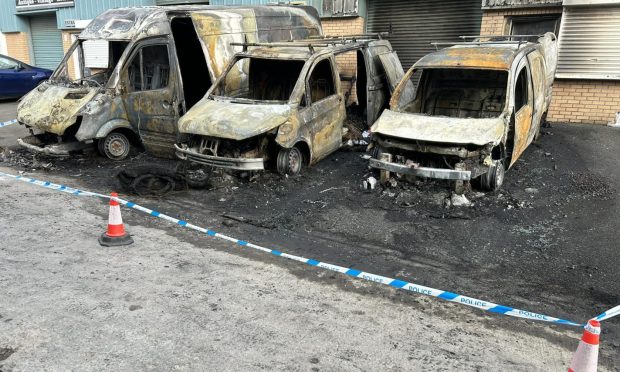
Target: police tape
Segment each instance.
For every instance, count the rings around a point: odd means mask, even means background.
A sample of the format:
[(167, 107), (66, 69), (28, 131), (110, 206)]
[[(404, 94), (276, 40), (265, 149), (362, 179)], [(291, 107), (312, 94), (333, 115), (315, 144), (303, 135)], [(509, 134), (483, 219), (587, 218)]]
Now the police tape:
[(14, 120), (10, 120), (5, 122), (0, 122), (0, 128), (14, 124), (16, 124), (18, 121), (16, 119), (12, 119)]
[[(123, 199), (102, 194), (78, 189), (46, 181), (42, 181), (31, 178), (0, 172), (0, 175), (39, 186), (79, 196), (89, 196), (107, 199), (113, 199), (129, 208), (137, 210), (154, 217), (160, 218), (181, 226), (203, 233), (211, 237), (217, 238), (231, 242), (243, 247), (251, 248), (280, 257), (304, 263), (313, 266), (341, 273), (352, 277), (386, 285), (394, 288), (434, 297), (491, 312), (519, 318), (573, 326), (583, 327), (584, 324), (497, 304), (451, 292), (432, 288), (396, 279), (378, 275), (354, 269), (293, 255), (258, 245), (221, 234), (212, 230), (200, 227), (187, 222), (164, 214)], [(620, 305), (603, 313), (594, 319), (605, 320), (620, 314)]]
[(598, 321), (609, 319), (616, 316), (620, 314), (620, 305), (617, 306), (604, 312), (595, 318), (594, 319)]

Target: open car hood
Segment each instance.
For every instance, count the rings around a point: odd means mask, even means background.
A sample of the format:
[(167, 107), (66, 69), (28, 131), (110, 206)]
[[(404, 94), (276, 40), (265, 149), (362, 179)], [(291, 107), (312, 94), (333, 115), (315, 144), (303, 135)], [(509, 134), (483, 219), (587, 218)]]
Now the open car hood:
[(98, 93), (99, 89), (86, 87), (73, 88), (45, 83), (34, 89), (23, 98), (18, 107), (17, 114), (19, 122), (26, 124), (42, 131), (62, 135), (67, 128), (75, 123), (78, 114), (83, 107)]
[(253, 137), (271, 130), (286, 122), (289, 116), (290, 110), (289, 105), (269, 104), (246, 104), (203, 99), (188, 111), (184, 116), (180, 118), (178, 126), (181, 133), (201, 135), (236, 140), (241, 140)]
[(397, 112), (386, 109), (380, 117), (371, 128), (372, 133), (404, 139), (439, 143), (483, 145), (490, 144), (499, 144), (504, 136), (505, 124), (503, 118), (487, 118), (483, 119), (471, 118), (457, 118)]

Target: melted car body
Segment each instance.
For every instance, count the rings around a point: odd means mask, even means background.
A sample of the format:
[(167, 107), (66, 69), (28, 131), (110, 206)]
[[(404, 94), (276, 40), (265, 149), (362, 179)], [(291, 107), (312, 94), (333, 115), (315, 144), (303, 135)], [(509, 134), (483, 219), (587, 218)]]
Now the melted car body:
[(401, 80), (392, 97), (389, 107), (371, 128), (372, 140), (369, 149), (372, 155), (370, 166), (385, 172), (392, 172), (420, 177), (464, 181), (476, 180), (483, 189), (492, 190), (499, 188), (503, 182), (504, 171), (513, 165), (529, 145), (538, 135), (551, 101), (552, 85), (557, 62), (557, 49), (555, 35), (548, 33), (532, 42), (512, 36), (499, 40), (466, 42), (429, 54), (418, 61)]
[[(316, 9), (309, 7), (268, 6), (221, 7), (211, 6), (175, 6), (126, 8), (108, 10), (95, 18), (79, 36), (49, 81), (26, 95), (18, 108), (18, 121), (32, 130), (33, 135), (19, 140), (21, 145), (35, 152), (56, 155), (65, 155), (96, 142), (103, 155), (116, 160), (124, 159), (129, 153), (130, 143), (142, 146), (155, 156), (174, 158), (174, 144), (177, 140), (177, 120), (203, 97), (237, 51), (242, 49), (234, 46), (230, 42), (279, 41), (318, 36), (323, 34)], [(92, 67), (93, 56), (88, 53), (97, 47), (107, 50), (107, 61)]]
[(313, 164), (338, 149), (342, 144), (343, 124), (347, 116), (340, 74), (336, 56), (346, 53), (358, 53), (357, 91), (367, 122), (372, 123), (386, 106), (390, 88), (398, 81), (388, 82), (393, 65), (383, 64), (381, 58), (398, 63), (398, 69), (403, 70), (388, 41), (348, 39), (334, 40), (315, 39), (291, 43), (250, 45), (253, 49), (238, 54), (204, 99), (193, 107), (179, 122), (179, 132), (188, 135), (188, 139), (176, 146), (178, 156), (191, 162), (214, 167), (238, 170), (263, 170), (272, 165), (282, 174), (294, 175), (300, 172), (302, 165)]

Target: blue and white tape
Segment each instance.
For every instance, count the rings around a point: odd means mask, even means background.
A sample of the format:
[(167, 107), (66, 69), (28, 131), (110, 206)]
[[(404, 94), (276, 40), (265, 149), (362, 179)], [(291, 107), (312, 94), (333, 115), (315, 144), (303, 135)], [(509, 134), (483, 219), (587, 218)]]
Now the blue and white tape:
[(620, 314), (620, 305), (617, 306), (604, 312), (595, 318), (593, 319), (600, 321), (606, 320), (616, 316)]
[(4, 122), (0, 122), (0, 128), (14, 124), (16, 124), (18, 121), (15, 119), (12, 120)]
[[(390, 286), (397, 289), (401, 289), (420, 294), (434, 297), (491, 312), (519, 318), (573, 326), (583, 327), (585, 324), (575, 322), (537, 313), (505, 306), (455, 293), (432, 288), (396, 279), (314, 260), (253, 244), (247, 241), (241, 240), (204, 228), (194, 225), (186, 221), (177, 219), (159, 212), (120, 198), (112, 197), (108, 195), (86, 191), (58, 184), (0, 172), (0, 175), (39, 186), (79, 196), (89, 196), (107, 199), (113, 199), (129, 208), (137, 210), (147, 214), (205, 234), (212, 237), (222, 239), (236, 244), (242, 247), (251, 248), (280, 257), (300, 262), (316, 267), (338, 272), (352, 277)], [(594, 319), (601, 320), (608, 319), (620, 313), (620, 305), (600, 315)]]

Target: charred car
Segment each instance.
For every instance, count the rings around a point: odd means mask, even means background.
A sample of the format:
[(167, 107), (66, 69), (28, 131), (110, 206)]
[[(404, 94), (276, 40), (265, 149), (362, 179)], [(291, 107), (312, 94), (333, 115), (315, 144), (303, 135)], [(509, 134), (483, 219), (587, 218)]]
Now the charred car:
[(31, 129), (31, 136), (18, 140), (21, 145), (35, 152), (53, 155), (65, 155), (96, 143), (101, 154), (115, 160), (123, 160), (129, 153), (131, 144), (143, 147), (155, 156), (175, 158), (173, 145), (177, 142), (177, 119), (202, 98), (239, 48), (232, 46), (231, 42), (256, 41), (279, 41), (318, 36), (322, 34), (318, 13), (311, 7), (265, 6), (227, 7), (203, 6), (125, 8), (108, 10), (94, 19), (78, 37), (50, 79), (24, 97), (18, 108), (18, 122)]
[(300, 173), (302, 166), (314, 164), (342, 146), (343, 124), (347, 115), (343, 90), (336, 56), (346, 53), (357, 53), (357, 74), (354, 80), (359, 104), (358, 111), (368, 123), (373, 123), (387, 105), (390, 93), (399, 80), (389, 78), (405, 74), (388, 40), (349, 38), (316, 39), (289, 43), (245, 44), (247, 50), (236, 55), (223, 75), (219, 78), (203, 100), (194, 106), (179, 122), (179, 133), (188, 135), (186, 140), (175, 147), (181, 159), (206, 166), (236, 170), (256, 171), (274, 167), (280, 174), (293, 175)]
[(549, 33), (542, 36), (505, 36), (485, 41), (480, 37), (470, 42), (466, 41), (424, 56), (408, 71), (396, 88), (390, 102), (390, 106), (371, 128), (370, 166), (381, 171), (385, 180), (387, 172), (419, 177), (460, 181), (456, 184), (473, 180), (484, 190), (495, 190), (501, 187), (506, 169), (511, 168), (531, 142), (538, 136), (549, 107), (557, 61), (556, 35)]

